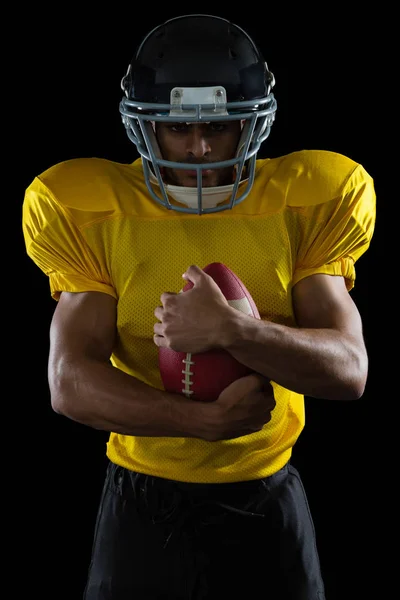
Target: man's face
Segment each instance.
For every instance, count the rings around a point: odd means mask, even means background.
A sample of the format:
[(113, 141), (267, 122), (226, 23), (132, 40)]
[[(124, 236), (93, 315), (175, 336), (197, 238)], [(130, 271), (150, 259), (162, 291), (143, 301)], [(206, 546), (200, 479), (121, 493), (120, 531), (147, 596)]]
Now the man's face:
[[(240, 120), (229, 121), (202, 123), (156, 123), (156, 136), (162, 155), (163, 159), (171, 161), (198, 164), (204, 164), (228, 160), (235, 156), (236, 151), (241, 132)], [(193, 187), (197, 186), (197, 175), (196, 170), (187, 170), (166, 168), (162, 170), (164, 182), (180, 186)], [(202, 171), (202, 187), (209, 187), (225, 185), (233, 183), (233, 167), (222, 169), (207, 169)]]

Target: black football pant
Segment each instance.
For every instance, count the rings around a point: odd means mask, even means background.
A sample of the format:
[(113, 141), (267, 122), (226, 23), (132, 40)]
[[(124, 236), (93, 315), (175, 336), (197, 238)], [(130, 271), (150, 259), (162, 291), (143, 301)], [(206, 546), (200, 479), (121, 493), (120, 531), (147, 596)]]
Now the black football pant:
[(314, 528), (302, 482), (296, 469), (289, 464), (272, 476), (261, 480), (226, 484), (187, 484), (135, 473), (111, 463), (108, 467), (96, 523), (92, 554), (84, 600), (227, 600), (239, 598), (245, 600), (326, 600), (316, 545)]

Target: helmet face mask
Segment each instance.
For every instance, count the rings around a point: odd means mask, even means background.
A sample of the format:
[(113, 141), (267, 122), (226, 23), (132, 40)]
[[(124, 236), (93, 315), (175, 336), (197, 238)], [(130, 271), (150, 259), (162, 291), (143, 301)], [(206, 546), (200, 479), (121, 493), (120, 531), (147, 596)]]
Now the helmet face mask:
[[(207, 15), (188, 15), (170, 20), (151, 31), (141, 44), (121, 83), (125, 94), (120, 104), (120, 112), (128, 137), (135, 145), (142, 158), (146, 183), (152, 198), (167, 208), (184, 212), (200, 214), (228, 209), (243, 201), (253, 185), (256, 156), (261, 144), (268, 136), (275, 117), (276, 103), (272, 90), (274, 79), (260, 53), (244, 31), (224, 19)], [(164, 160), (154, 132), (157, 122), (194, 124), (232, 121), (237, 119), (242, 125), (242, 133), (235, 155), (228, 160), (198, 164)], [(197, 185), (194, 190), (183, 187), (177, 202), (182, 202), (183, 190), (192, 192), (192, 202), (187, 206), (171, 204), (169, 196), (175, 196), (163, 180), (162, 173), (164, 169), (183, 169), (197, 172)], [(210, 198), (210, 188), (202, 188), (202, 172), (206, 169), (224, 169), (231, 168), (235, 178), (231, 187), (216, 194), (217, 206)], [(220, 205), (224, 192), (227, 201)]]

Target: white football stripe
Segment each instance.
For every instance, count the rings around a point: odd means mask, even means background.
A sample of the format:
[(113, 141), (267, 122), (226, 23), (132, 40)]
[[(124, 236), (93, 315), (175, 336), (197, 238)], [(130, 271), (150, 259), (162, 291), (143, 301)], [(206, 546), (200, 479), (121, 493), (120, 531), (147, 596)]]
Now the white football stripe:
[(228, 304), (232, 307), (248, 315), (253, 316), (253, 312), (250, 304), (247, 298), (248, 297), (244, 297), (240, 299), (238, 299), (228, 300)]

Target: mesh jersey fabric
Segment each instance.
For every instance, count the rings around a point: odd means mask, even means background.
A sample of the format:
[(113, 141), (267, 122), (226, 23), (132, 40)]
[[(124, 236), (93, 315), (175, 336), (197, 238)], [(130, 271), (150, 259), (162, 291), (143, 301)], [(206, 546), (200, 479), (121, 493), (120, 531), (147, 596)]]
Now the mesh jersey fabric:
[[(57, 301), (61, 292), (101, 292), (112, 295), (118, 302), (118, 344), (110, 360), (115, 367), (158, 389), (163, 389), (158, 366), (158, 349), (153, 340), (154, 310), (163, 291), (181, 291), (182, 274), (191, 263), (203, 267), (212, 262), (222, 262), (235, 272), (253, 296), (262, 319), (296, 327), (290, 292), (298, 281), (317, 272), (343, 276), (349, 291), (355, 284), (355, 262), (369, 247), (374, 230), (376, 201), (373, 180), (362, 165), (341, 154), (323, 150), (302, 150), (277, 158), (258, 159), (252, 191), (244, 201), (230, 210), (198, 216), (165, 209), (149, 197), (140, 158), (127, 165), (99, 158), (72, 159), (54, 165), (33, 180), (26, 190), (23, 206), (23, 232), (28, 255), (48, 277), (52, 297)], [(206, 483), (231, 482), (262, 478), (278, 471), (290, 458), (293, 447), (305, 424), (304, 397), (273, 382), (276, 404), (271, 421), (259, 432), (231, 440), (212, 442), (189, 438), (127, 436), (111, 432), (107, 444), (107, 456), (113, 462), (134, 471), (180, 481)]]

